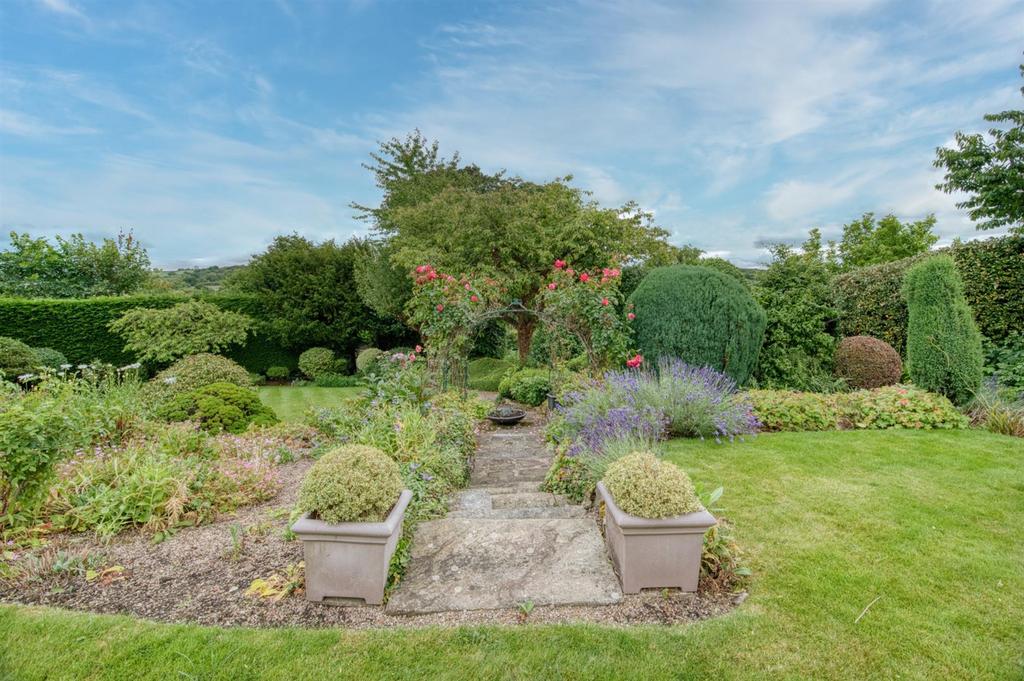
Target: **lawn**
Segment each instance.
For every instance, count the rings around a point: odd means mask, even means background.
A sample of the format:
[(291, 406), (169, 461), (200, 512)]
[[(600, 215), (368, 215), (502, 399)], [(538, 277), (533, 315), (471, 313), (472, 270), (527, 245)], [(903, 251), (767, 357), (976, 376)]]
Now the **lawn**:
[(399, 679), (552, 678), (567, 679), (830, 678), (859, 679), (1004, 679), (1024, 677), (1024, 441), (978, 432), (879, 431), (764, 435), (743, 443), (719, 445), (689, 441), (670, 442), (669, 457), (685, 466), (704, 489), (725, 485), (723, 500), (756, 575), (748, 600), (731, 615), (690, 626), (617, 628), (578, 625), (375, 631), (222, 629), (141, 622), (124, 617), (96, 616), (38, 608), (0, 607), (0, 667), (17, 679), (304, 679), (308, 678)]
[(281, 420), (292, 422), (301, 422), (307, 409), (314, 407), (328, 407), (335, 406), (341, 401), (348, 398), (357, 396), (365, 389), (360, 387), (337, 388), (319, 387), (265, 386), (259, 388), (259, 394), (262, 401), (273, 409)]

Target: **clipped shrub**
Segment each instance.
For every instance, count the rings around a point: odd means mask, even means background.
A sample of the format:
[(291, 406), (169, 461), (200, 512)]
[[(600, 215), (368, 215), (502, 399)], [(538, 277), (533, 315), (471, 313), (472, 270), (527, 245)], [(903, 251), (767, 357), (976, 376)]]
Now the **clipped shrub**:
[(229, 383), (222, 382), (207, 385), (190, 392), (179, 394), (158, 409), (158, 416), (169, 421), (197, 421), (204, 430), (215, 433), (225, 431), (233, 433), (243, 433), (251, 423), (261, 426), (276, 424), (278, 420), (272, 409), (261, 402), (254, 390)]
[(291, 372), (289, 368), (284, 366), (272, 366), (267, 369), (266, 375), (269, 380), (274, 380), (276, 381), (285, 380), (289, 378)]
[(300, 488), (298, 503), (300, 510), (327, 523), (358, 522), (382, 522), (396, 502), (404, 487), (399, 467), (389, 456), (378, 448), (361, 445), (345, 445), (325, 454), (310, 468)]
[(910, 378), (916, 386), (945, 395), (958, 404), (965, 404), (974, 396), (981, 384), (983, 363), (982, 340), (964, 296), (962, 282), (951, 258), (947, 256), (935, 256), (922, 261), (908, 270), (904, 283), (903, 292), (908, 304), (907, 361)]
[(223, 356), (203, 353), (183, 358), (159, 373), (149, 383), (150, 391), (156, 393), (162, 398), (196, 390), (201, 387), (215, 383), (231, 383), (238, 386), (249, 387), (253, 384), (247, 371), (237, 363)]
[(833, 430), (839, 428), (840, 413), (833, 395), (781, 390), (750, 390), (746, 394), (764, 431), (818, 431)]
[(16, 381), (18, 376), (29, 373), (33, 373), (38, 363), (38, 358), (34, 350), (26, 344), (13, 338), (5, 337), (0, 337), (0, 371), (3, 371), (7, 380)]
[(651, 452), (636, 452), (625, 456), (610, 465), (605, 473), (603, 481), (618, 506), (625, 512), (638, 517), (651, 519), (664, 518), (687, 514), (701, 510), (702, 506), (689, 477), (683, 470), (671, 463), (659, 459)]
[(314, 347), (305, 351), (300, 355), (298, 363), (300, 371), (310, 379), (315, 379), (319, 376), (325, 374), (337, 372), (338, 362), (333, 351), (328, 348), (322, 347)]
[(498, 393), (501, 380), (508, 371), (515, 368), (515, 362), (489, 357), (482, 357), (470, 361), (468, 366), (469, 374), (468, 387), (471, 389)]
[(902, 362), (897, 352), (887, 342), (868, 336), (855, 336), (842, 339), (836, 349), (834, 361), (836, 376), (846, 381), (850, 387), (857, 389), (868, 389), (897, 384), (902, 376)]
[(32, 348), (36, 356), (36, 366), (45, 367), (49, 369), (58, 370), (63, 365), (68, 364), (67, 359), (64, 354), (54, 349), (46, 347)]
[(360, 374), (365, 375), (372, 372), (376, 364), (383, 354), (383, 351), (378, 348), (371, 347), (361, 350), (357, 355), (355, 360), (357, 372)]
[(636, 316), (633, 322), (637, 344), (644, 356), (650, 359), (676, 356), (693, 366), (708, 366), (726, 373), (741, 385), (748, 381), (756, 364), (766, 325), (766, 314), (744, 285), (731, 276), (707, 267), (678, 265), (653, 269), (641, 282), (628, 300)]
[(542, 369), (528, 369), (524, 368), (507, 374), (499, 383), (499, 395), (530, 406), (537, 406), (545, 402), (551, 389), (550, 371)]

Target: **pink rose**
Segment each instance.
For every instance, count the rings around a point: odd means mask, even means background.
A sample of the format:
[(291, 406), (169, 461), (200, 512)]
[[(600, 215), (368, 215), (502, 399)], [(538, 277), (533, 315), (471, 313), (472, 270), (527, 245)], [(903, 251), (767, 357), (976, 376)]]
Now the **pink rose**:
[(464, 286), (465, 290), (471, 290), (471, 285), (468, 283), (467, 282)]
[(422, 346), (417, 344), (415, 347), (415, 352), (418, 353), (422, 352), (423, 349)]
[(563, 260), (557, 259), (556, 259), (554, 263), (555, 268), (560, 269), (564, 268), (566, 264)]
[(409, 356), (409, 360), (411, 361), (415, 361), (417, 356), (416, 355), (415, 353), (410, 353)]
[(478, 302), (479, 300), (478, 296), (474, 294), (470, 298), (471, 302)]
[(606, 298), (604, 298), (601, 300), (601, 304), (604, 306), (608, 306), (610, 301)]
[(574, 269), (570, 268), (569, 268), (565, 271), (570, 275), (574, 275), (575, 273)]
[(589, 275), (585, 272), (584, 272), (580, 274), (580, 281), (585, 282), (589, 281)]
[(636, 315), (633, 313), (631, 312), (627, 314), (627, 319), (631, 321), (635, 319)]
[(548, 284), (547, 288), (550, 290), (554, 290), (557, 288), (557, 284), (554, 282), (552, 282)]
[(438, 304), (436, 307), (437, 312), (442, 312), (444, 309), (444, 305), (442, 304)]

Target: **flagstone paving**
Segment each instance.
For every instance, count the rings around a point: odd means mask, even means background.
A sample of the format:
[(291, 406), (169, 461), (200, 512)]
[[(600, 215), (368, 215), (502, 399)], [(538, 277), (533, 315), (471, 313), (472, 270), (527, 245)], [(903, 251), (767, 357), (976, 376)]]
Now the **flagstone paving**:
[(469, 488), (455, 494), (446, 518), (418, 524), (410, 564), (404, 579), (388, 601), (387, 612), (401, 614), (506, 608), (529, 602), (535, 605), (605, 605), (620, 602), (622, 595), (596, 523), (581, 506), (569, 503), (564, 497), (540, 491), (540, 485), (552, 460), (542, 438), (543, 418), (533, 410), (519, 426), (486, 431), (480, 435)]

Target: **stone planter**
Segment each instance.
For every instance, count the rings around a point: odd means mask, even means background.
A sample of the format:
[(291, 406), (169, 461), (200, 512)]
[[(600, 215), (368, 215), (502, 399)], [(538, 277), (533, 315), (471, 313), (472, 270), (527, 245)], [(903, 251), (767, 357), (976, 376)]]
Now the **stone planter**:
[(716, 519), (706, 510), (675, 517), (659, 519), (645, 519), (627, 513), (620, 509), (603, 483), (598, 481), (596, 490), (605, 504), (605, 539), (625, 593), (636, 593), (645, 588), (668, 588), (675, 587), (692, 592), (697, 590), (704, 533), (716, 523)]
[(384, 522), (360, 522), (329, 524), (305, 515), (292, 526), (292, 530), (303, 542), (305, 566), (305, 588), (307, 600), (319, 602), (326, 597), (338, 598), (363, 599), (368, 606), (382, 604), (390, 561), (400, 538), (405, 511), (412, 497), (411, 490), (404, 490)]

